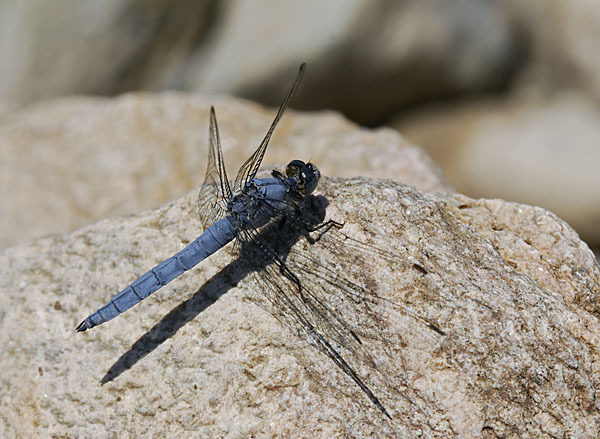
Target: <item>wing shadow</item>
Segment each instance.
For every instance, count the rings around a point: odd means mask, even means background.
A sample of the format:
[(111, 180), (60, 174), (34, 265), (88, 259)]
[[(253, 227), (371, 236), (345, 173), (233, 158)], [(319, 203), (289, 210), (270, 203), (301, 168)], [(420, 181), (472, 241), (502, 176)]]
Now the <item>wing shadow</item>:
[[(128, 351), (124, 354), (113, 364), (100, 381), (101, 385), (111, 382), (138, 362), (175, 334), (181, 328), (215, 303), (218, 299), (252, 272), (264, 268), (274, 261), (264, 258), (264, 252), (259, 256), (253, 246), (242, 243), (239, 257), (225, 267), (196, 291), (193, 296), (177, 306), (166, 315), (146, 333), (137, 340)], [(285, 239), (281, 239), (280, 221), (275, 221), (261, 229), (258, 238), (263, 242), (267, 242), (277, 249), (277, 256), (284, 260), (287, 254), (295, 244), (304, 234), (306, 230), (288, 230), (284, 235)], [(307, 196), (302, 205), (302, 217), (309, 220), (308, 227), (313, 226), (323, 221), (328, 203), (324, 196)]]

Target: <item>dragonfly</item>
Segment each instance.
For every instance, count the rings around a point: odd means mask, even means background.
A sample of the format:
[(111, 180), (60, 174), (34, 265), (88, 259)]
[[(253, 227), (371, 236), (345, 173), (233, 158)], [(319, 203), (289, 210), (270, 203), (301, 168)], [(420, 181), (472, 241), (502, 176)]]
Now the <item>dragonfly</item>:
[(345, 235), (331, 235), (334, 231), (342, 228), (344, 224), (333, 220), (325, 220), (324, 210), (328, 200), (313, 194), (322, 175), (314, 164), (293, 159), (286, 167), (285, 173), (273, 170), (270, 177), (258, 179), (257, 174), (274, 131), (297, 90), (307, 65), (303, 63), (291, 88), (281, 104), (276, 115), (260, 145), (240, 168), (232, 185), (228, 179), (222, 152), (220, 136), (214, 106), (210, 110), (208, 164), (204, 182), (200, 188), (199, 213), (205, 230), (199, 237), (183, 249), (145, 273), (113, 297), (103, 306), (83, 320), (75, 329), (81, 333), (111, 320), (146, 298), (229, 243), (235, 241), (239, 255), (251, 265), (255, 288), (268, 300), (290, 326), (331, 359), (362, 391), (381, 413), (391, 420), (390, 415), (379, 399), (352, 365), (354, 355), (360, 356), (364, 362), (374, 364), (360, 340), (360, 329), (350, 325), (342, 316), (343, 302), (366, 304), (367, 287), (341, 276), (334, 266), (318, 260), (308, 253), (292, 249), (299, 239), (305, 238), (309, 245), (331, 243), (330, 250), (338, 256), (359, 247), (358, 242)]

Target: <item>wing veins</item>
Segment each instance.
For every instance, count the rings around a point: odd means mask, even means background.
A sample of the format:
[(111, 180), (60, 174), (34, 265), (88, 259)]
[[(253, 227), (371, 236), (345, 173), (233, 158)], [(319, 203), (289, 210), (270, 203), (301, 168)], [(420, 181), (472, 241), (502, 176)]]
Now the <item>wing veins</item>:
[(254, 178), (259, 168), (265, 154), (266, 150), (273, 133), (288, 105), (291, 101), (301, 81), (305, 68), (305, 63), (302, 63), (300, 67), (296, 78), (290, 90), (280, 106), (278, 112), (262, 142), (252, 155), (240, 168), (237, 174), (234, 185), (234, 189), (236, 192), (240, 190), (245, 186), (247, 182)]

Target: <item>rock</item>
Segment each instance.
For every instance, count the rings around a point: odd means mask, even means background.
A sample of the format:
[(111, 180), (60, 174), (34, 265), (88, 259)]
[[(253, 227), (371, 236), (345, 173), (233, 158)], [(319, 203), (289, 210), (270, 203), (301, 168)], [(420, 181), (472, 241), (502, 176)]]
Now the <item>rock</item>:
[(287, 3), (268, 1), (236, 2), (193, 1), (185, 0), (142, 2), (125, 0), (99, 2), (70, 0), (62, 8), (35, 2), (5, 2), (0, 5), (0, 41), (12, 42), (0, 46), (0, 100), (14, 107), (71, 94), (96, 94), (111, 95), (132, 90), (186, 89), (206, 93), (238, 94), (276, 106), (280, 98), (271, 92), (280, 85), (287, 90), (289, 78), (283, 72), (293, 73), (301, 61), (307, 61), (312, 72), (297, 103), (303, 109), (333, 108), (362, 124), (376, 125), (400, 109), (422, 101), (495, 88), (506, 83), (514, 69), (521, 42), (513, 31), (514, 21), (495, 3), (476, 0), (444, 1), (376, 2), (364, 0), (311, 1)]
[(108, 0), (103, 2), (66, 0), (60, 9), (54, 5), (28, 1), (16, 3), (1, 3), (0, 8), (0, 41), (11, 42), (0, 46), (0, 53), (3, 61), (0, 70), (0, 101), (13, 108), (66, 95), (79, 94), (113, 94), (133, 89), (147, 89), (153, 82), (166, 86), (164, 76), (184, 61), (198, 42), (199, 36), (210, 29), (214, 6), (208, 1), (175, 0), (146, 3), (133, 0)]
[(200, 92), (238, 94), (275, 106), (277, 100), (270, 91), (279, 84), (288, 85), (283, 72), (292, 72), (302, 60), (308, 61), (314, 72), (299, 103), (303, 109), (334, 108), (361, 124), (378, 125), (395, 113), (428, 102), (510, 88), (523, 83), (556, 89), (575, 88), (600, 98), (600, 63), (595, 55), (600, 17), (593, 0), (548, 0), (485, 2), (479, 0), (379, 2), (362, 0), (308, 1), (291, 4), (271, 1), (225, 2), (180, 0), (145, 2), (128, 0), (96, 2), (70, 0), (61, 8), (35, 2), (5, 2), (0, 5), (0, 40), (11, 42), (0, 46), (0, 105), (15, 107), (71, 94), (97, 94), (112, 95), (132, 90), (192, 89)]
[(549, 99), (524, 97), (501, 101), (482, 101), (416, 114), (394, 124), (409, 139), (422, 146), (442, 168), (449, 181), (461, 192), (474, 197), (494, 197), (542, 206), (554, 212), (573, 226), (590, 245), (600, 246), (600, 177), (596, 165), (600, 160), (600, 128), (598, 124), (600, 112), (595, 104), (587, 98), (575, 93), (564, 93)]
[[(132, 94), (113, 99), (74, 98), (49, 102), (4, 117), (0, 123), (0, 201), (3, 208), (0, 248), (49, 233), (65, 233), (103, 218), (155, 207), (184, 193), (203, 181), (206, 167), (209, 109), (212, 104), (216, 107), (226, 162), (232, 179), (239, 167), (259, 145), (277, 111), (243, 101), (222, 97), (208, 97), (178, 93)], [(425, 190), (441, 190), (445, 187), (441, 174), (422, 151), (404, 141), (393, 129), (370, 131), (360, 128), (334, 113), (302, 114), (288, 111), (278, 127), (263, 164), (286, 163), (295, 158), (312, 159), (325, 175), (353, 176), (360, 175), (396, 178)]]
[(223, 10), (221, 26), (215, 29), (209, 45), (198, 49), (185, 68), (182, 81), (186, 87), (203, 92), (233, 93), (275, 106), (279, 101), (271, 92), (278, 84), (285, 89), (300, 60), (307, 61), (310, 69), (295, 104), (302, 109), (335, 109), (362, 125), (379, 126), (392, 115), (415, 104), (462, 94), (497, 89), (511, 78), (520, 60), (521, 41), (513, 30), (515, 23), (498, 3), (464, 0), (452, 2), (437, 1), (375, 2), (354, 0), (329, 2), (314, 1), (291, 4), (268, 2), (268, 7), (258, 8), (255, 2), (239, 2)]
[[(193, 240), (201, 229), (196, 213), (196, 190), (156, 210), (101, 221), (68, 235), (42, 238), (0, 252), (0, 342), (4, 355), (0, 356), (2, 437), (67, 436), (104, 438), (119, 435), (165, 437), (403, 437), (596, 437), (600, 434), (599, 387), (599, 270), (593, 254), (566, 223), (544, 209), (495, 200), (474, 200), (458, 194), (425, 192), (388, 180), (323, 178), (319, 189), (328, 201), (327, 216), (345, 222), (342, 230), (332, 230), (313, 246), (302, 240), (295, 247), (328, 264), (329, 272), (359, 286), (367, 301), (349, 300), (338, 287), (322, 299), (336, 310), (356, 337), (348, 350), (338, 347), (347, 357), (390, 414), (389, 420), (373, 405), (357, 385), (326, 356), (302, 340), (270, 314), (274, 310), (252, 286), (233, 257), (229, 246), (116, 319), (82, 334), (73, 331), (76, 324), (134, 278)], [(340, 232), (360, 241), (334, 239)], [(327, 245), (340, 241), (346, 250)]]
[(511, 0), (502, 4), (504, 9), (517, 22), (521, 39), (525, 40), (529, 56), (519, 76), (519, 87), (566, 90), (573, 89), (595, 98), (596, 102), (600, 97), (600, 62), (595, 54), (600, 42), (600, 35), (598, 31), (600, 24), (600, 13), (594, 0), (535, 0), (526, 2)]

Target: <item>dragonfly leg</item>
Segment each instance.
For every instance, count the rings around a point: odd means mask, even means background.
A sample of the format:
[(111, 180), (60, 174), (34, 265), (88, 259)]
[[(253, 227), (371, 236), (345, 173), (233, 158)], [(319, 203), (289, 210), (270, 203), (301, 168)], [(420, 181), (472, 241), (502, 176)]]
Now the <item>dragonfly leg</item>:
[[(324, 235), (333, 227), (338, 228), (342, 228), (345, 224), (332, 220), (323, 223), (313, 228), (308, 230), (306, 236), (310, 244), (313, 244), (319, 241), (322, 237)], [(313, 232), (318, 232), (316, 239), (312, 237), (308, 234)]]
[(281, 259), (277, 258), (279, 263), (279, 269), (280, 273), (293, 283), (296, 287), (299, 295), (303, 302), (307, 303), (308, 301), (304, 293), (300, 279), (293, 273)]

